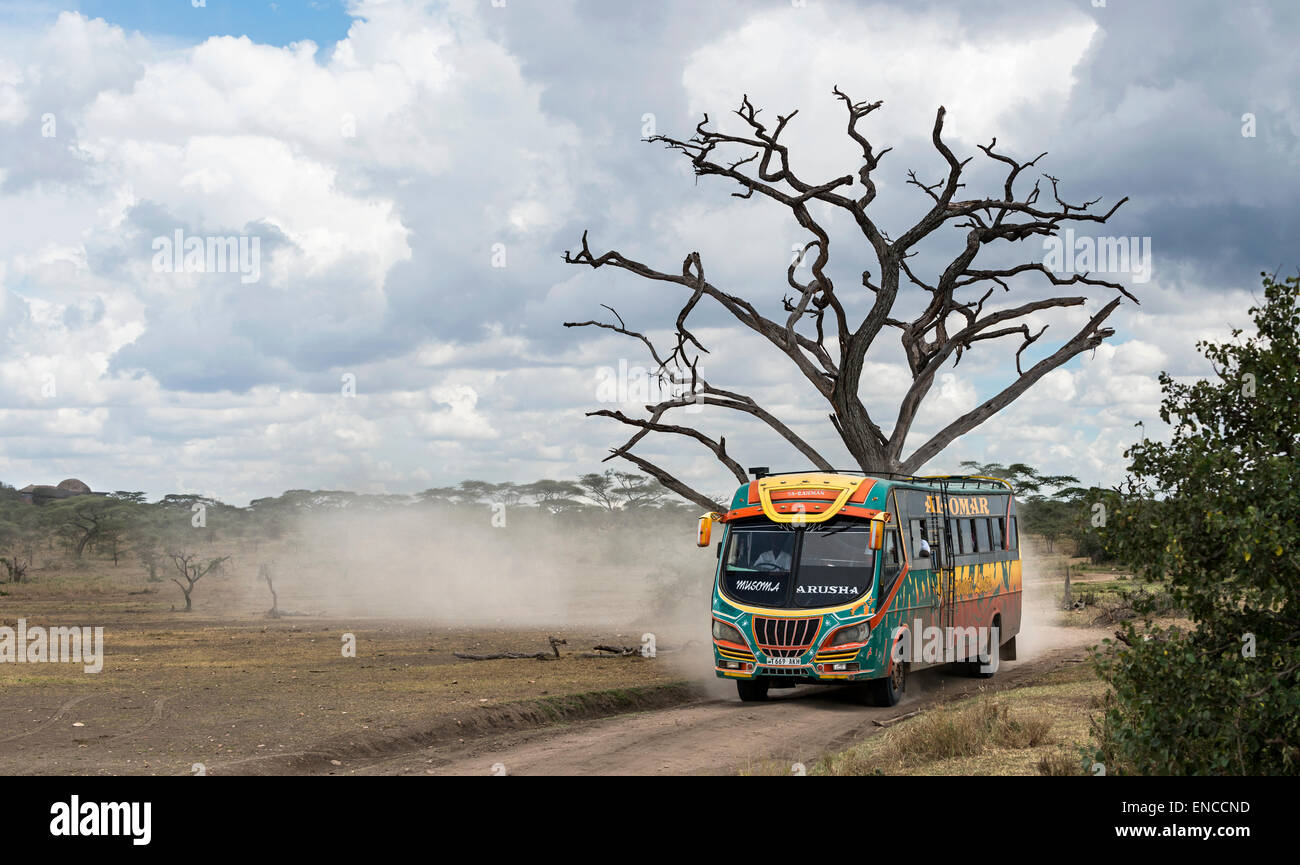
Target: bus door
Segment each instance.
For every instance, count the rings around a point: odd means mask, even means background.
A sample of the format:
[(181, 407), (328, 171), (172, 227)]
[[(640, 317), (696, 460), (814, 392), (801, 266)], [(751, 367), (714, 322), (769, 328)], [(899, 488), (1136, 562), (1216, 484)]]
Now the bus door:
[(880, 599), (887, 597), (902, 574), (904, 556), (898, 531), (892, 525), (885, 531), (882, 548), (879, 554), (881, 563), (880, 570)]
[(927, 535), (931, 540), (934, 593), (932, 603), (934, 613), (932, 625), (950, 629), (955, 623), (955, 602), (956, 572), (954, 564), (954, 557), (959, 548), (956, 543), (954, 521), (948, 517), (949, 500), (945, 490), (942, 496), (942, 505), (940, 512), (929, 515), (926, 521)]

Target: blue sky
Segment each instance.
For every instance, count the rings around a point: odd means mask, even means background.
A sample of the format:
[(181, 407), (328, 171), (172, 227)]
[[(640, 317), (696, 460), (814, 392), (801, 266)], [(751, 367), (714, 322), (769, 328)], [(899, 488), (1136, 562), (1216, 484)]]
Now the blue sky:
[(128, 31), (138, 31), (153, 38), (199, 43), (213, 36), (246, 36), (255, 42), (281, 46), (308, 38), (326, 49), (345, 36), (352, 20), (342, 0), (278, 0), (274, 3), (255, 0), (90, 0), (41, 8), (28, 3), (0, 3), (0, 15), (7, 17), (56, 17), (59, 10), (73, 10), (88, 18), (102, 18)]
[[(631, 327), (668, 339), (682, 296), (615, 272), (579, 270), (560, 261), (586, 228), (597, 251), (613, 248), (669, 271), (698, 250), (714, 283), (779, 316), (790, 249), (808, 238), (782, 207), (734, 198), (725, 181), (693, 177), (680, 157), (642, 141), (647, 129), (686, 137), (705, 111), (724, 122), (745, 93), (772, 116), (799, 108), (787, 138), (807, 174), (832, 177), (857, 171), (835, 85), (861, 100), (885, 100), (866, 125), (874, 144), (894, 148), (878, 169), (875, 217), (897, 237), (926, 207), (907, 170), (934, 180), (944, 167), (928, 141), (936, 107), (947, 107), (946, 140), (971, 163), (971, 191), (1001, 189), (977, 147), (991, 139), (1022, 160), (1048, 150), (1040, 170), (1061, 178), (1066, 200), (1130, 198), (1104, 232), (1149, 242), (1154, 270), (1110, 319), (1116, 336), (1055, 373), (926, 467), (952, 470), (960, 460), (1020, 461), (1092, 482), (1118, 482), (1138, 423), (1160, 436), (1158, 372), (1191, 378), (1210, 372), (1192, 346), (1246, 324), (1260, 269), (1295, 270), (1300, 213), (1297, 9), (1284, 3), (1013, 3), (720, 1), (628, 5), (584, 0), (392, 2), (247, 4), (210, 1), (201, 9), (186, 3), (0, 4), (0, 205), (7, 216), (0, 254), (0, 480), (20, 486), (79, 476), (97, 489), (204, 492), (236, 503), (298, 487), (407, 492), (470, 478), (519, 481), (591, 472), (629, 430), (585, 412), (599, 408), (602, 371), (646, 364), (636, 344), (614, 334), (563, 328), (615, 306)], [(712, 384), (751, 394), (839, 464), (849, 462), (825, 414), (788, 359), (742, 332), (717, 305), (701, 304), (690, 321), (710, 352), (701, 366)], [(915, 443), (1008, 384), (1016, 346), (987, 343), (943, 371), (918, 420)], [(691, 418), (746, 464), (798, 469), (803, 461), (781, 440), (743, 416), (709, 409)], [(259, 272), (196, 273), (158, 265), (158, 243), (257, 239)], [(886, 429), (908, 380), (896, 334), (873, 345), (862, 396)], [(691, 441), (650, 436), (638, 450), (712, 493), (733, 483), (708, 452)], [(851, 311), (862, 314), (869, 299), (858, 276), (873, 260), (851, 225), (828, 216), (836, 250), (830, 268)], [(1048, 332), (1025, 356), (1042, 357), (1111, 295), (1092, 291), (1084, 308), (1034, 317)], [(914, 266), (934, 276), (964, 240), (951, 230), (924, 247)], [(1043, 247), (989, 251), (989, 262), (1042, 258)], [(1045, 296), (1044, 284), (1025, 281), (1005, 301)], [(912, 291), (896, 310), (914, 314), (924, 298)]]

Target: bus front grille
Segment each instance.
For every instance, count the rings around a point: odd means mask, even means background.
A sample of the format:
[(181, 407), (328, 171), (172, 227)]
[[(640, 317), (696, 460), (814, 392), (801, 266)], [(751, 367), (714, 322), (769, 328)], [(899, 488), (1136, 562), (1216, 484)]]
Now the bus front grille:
[(768, 676), (783, 676), (800, 677), (809, 675), (807, 667), (761, 667), (759, 671), (761, 675)]
[(811, 648), (821, 624), (821, 617), (803, 618), (773, 618), (754, 616), (752, 621), (756, 644), (769, 657), (775, 658), (798, 657)]

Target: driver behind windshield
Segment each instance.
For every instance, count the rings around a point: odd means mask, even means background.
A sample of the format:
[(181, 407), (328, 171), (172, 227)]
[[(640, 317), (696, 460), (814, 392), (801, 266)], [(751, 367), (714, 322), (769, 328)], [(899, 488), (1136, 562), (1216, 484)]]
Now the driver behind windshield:
[(781, 546), (778, 539), (774, 537), (767, 542), (767, 548), (754, 560), (754, 568), (763, 569), (789, 571), (792, 563), (791, 556), (788, 551), (777, 549)]

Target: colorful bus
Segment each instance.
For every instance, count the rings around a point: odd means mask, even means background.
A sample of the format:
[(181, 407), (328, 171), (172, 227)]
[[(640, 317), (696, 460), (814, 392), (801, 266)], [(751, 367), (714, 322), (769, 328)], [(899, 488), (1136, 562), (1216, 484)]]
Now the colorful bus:
[(766, 700), (769, 690), (809, 683), (852, 685), (863, 700), (889, 707), (902, 698), (909, 670), (956, 662), (973, 676), (992, 677), (1002, 659), (1012, 660), (1021, 623), (1021, 569), (1016, 506), (1010, 485), (1000, 479), (970, 476), (864, 476), (849, 472), (769, 474), (756, 468), (756, 479), (738, 488), (727, 512), (700, 518), (698, 545), (710, 546), (713, 522), (723, 524), (712, 598), (713, 641), (716, 676), (735, 680), (741, 701)]

